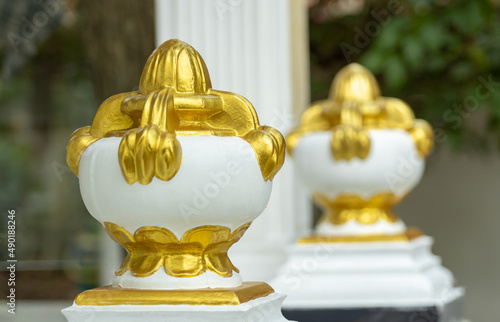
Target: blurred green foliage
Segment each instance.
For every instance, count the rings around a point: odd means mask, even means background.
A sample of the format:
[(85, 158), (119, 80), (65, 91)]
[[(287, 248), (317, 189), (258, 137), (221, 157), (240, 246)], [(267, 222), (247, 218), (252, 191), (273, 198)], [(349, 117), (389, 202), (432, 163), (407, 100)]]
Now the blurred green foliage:
[(311, 70), (312, 100), (323, 99), (328, 95), (328, 88), (336, 72), (351, 61), (359, 62), (375, 73), (380, 82), (383, 95), (403, 99), (413, 108), (417, 117), (430, 121), (435, 128), (438, 146), (448, 145), (460, 150), (469, 149), (487, 151), (499, 147), (500, 127), (500, 38), (500, 10), (494, 2), (485, 0), (457, 0), (371, 1), (315, 1), (310, 8)]
[[(42, 271), (64, 271), (64, 275), (84, 289), (97, 283), (97, 268), (99, 257), (99, 238), (103, 232), (98, 221), (89, 216), (81, 197), (77, 178), (66, 165), (66, 147), (72, 131), (91, 124), (100, 102), (111, 95), (131, 90), (135, 86), (145, 60), (154, 48), (154, 1), (109, 0), (102, 3), (83, 1), (22, 0), (18, 1), (0, 0), (0, 53), (2, 82), (0, 88), (0, 209), (4, 215), (0, 220), (0, 245), (6, 245), (7, 209), (16, 210), (16, 258), (20, 260), (19, 270)], [(0, 247), (0, 261), (7, 259), (8, 253), (7, 247)], [(45, 293), (32, 291), (39, 285), (34, 282), (27, 296)], [(47, 17), (42, 24), (40, 17)]]
[[(16, 210), (16, 254), (18, 260), (73, 260), (72, 269), (79, 265), (83, 267), (93, 261), (95, 275), (97, 248), (86, 249), (79, 236), (93, 232), (96, 241), (99, 225), (87, 213), (80, 196), (77, 179), (67, 167), (65, 159), (67, 141), (73, 130), (83, 125), (91, 123), (97, 105), (89, 73), (84, 60), (78, 20), (73, 21), (58, 28), (37, 48), (34, 56), (20, 71), (0, 86), (0, 171), (0, 208), (2, 212), (12, 209)], [(4, 245), (7, 219), (2, 216), (0, 222), (0, 245)], [(0, 247), (0, 260), (7, 259), (7, 247)], [(4, 56), (11, 43), (7, 42), (0, 50), (0, 58)], [(63, 262), (53, 269), (67, 268)], [(81, 257), (84, 247), (86, 258)]]

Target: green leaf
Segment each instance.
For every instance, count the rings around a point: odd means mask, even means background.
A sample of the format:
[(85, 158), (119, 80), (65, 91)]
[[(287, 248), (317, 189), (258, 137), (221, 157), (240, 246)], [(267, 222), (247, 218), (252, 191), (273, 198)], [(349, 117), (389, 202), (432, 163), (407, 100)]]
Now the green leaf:
[(384, 75), (385, 80), (386, 80), (388, 87), (396, 90), (402, 88), (406, 83), (407, 79), (407, 75), (405, 67), (401, 59), (396, 56), (392, 56), (387, 60), (386, 65), (386, 69)]
[(409, 37), (403, 40), (402, 49), (405, 60), (409, 65), (412, 70), (418, 69), (423, 62), (424, 57), (423, 46), (419, 42), (417, 38)]
[(385, 60), (385, 56), (383, 52), (373, 51), (369, 51), (360, 59), (360, 63), (367, 68), (373, 72), (376, 73), (380, 72), (382, 70)]
[(471, 64), (467, 61), (462, 61), (457, 64), (451, 68), (450, 73), (450, 75), (454, 81), (463, 81), (472, 76), (475, 71), (475, 70)]
[(446, 37), (445, 35), (447, 32), (443, 27), (443, 26), (438, 23), (434, 22), (427, 22), (420, 27), (419, 32), (419, 37), (422, 41), (421, 43), (426, 46), (429, 50), (435, 52), (433, 53), (438, 54), (441, 47), (444, 45)]

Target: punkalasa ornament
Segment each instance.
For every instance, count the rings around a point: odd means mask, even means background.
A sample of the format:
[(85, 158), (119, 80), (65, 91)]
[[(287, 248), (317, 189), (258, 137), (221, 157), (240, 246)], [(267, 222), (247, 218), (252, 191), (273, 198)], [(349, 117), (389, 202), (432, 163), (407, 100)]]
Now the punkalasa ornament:
[[(418, 232), (412, 231), (407, 232), (403, 222), (392, 212), (392, 207), (404, 198), (418, 183), (422, 177), (424, 166), (424, 159), (433, 148), (433, 131), (426, 121), (415, 119), (410, 107), (399, 99), (382, 97), (374, 76), (361, 65), (351, 64), (340, 71), (332, 84), (329, 99), (315, 103), (305, 112), (298, 128), (287, 136), (288, 153), (293, 156), (297, 174), (306, 188), (312, 192), (316, 201), (326, 210), (323, 218), (316, 228), (317, 236), (336, 238), (374, 239), (378, 236), (383, 239), (390, 238), (407, 239), (408, 235), (417, 236)], [(302, 241), (311, 242), (311, 237)]]
[(110, 237), (126, 249), (127, 255), (120, 268), (116, 271), (112, 285), (83, 292), (76, 298), (73, 306), (62, 310), (68, 321), (84, 321), (91, 315), (93, 321), (162, 321), (166, 320), (229, 321), (257, 318), (261, 321), (286, 321), (279, 309), (284, 298), (264, 282), (243, 282), (227, 253), (232, 244), (236, 243), (266, 206), (271, 192), (272, 180), (284, 163), (285, 145), (284, 138), (275, 128), (260, 125), (255, 110), (249, 101), (236, 94), (212, 89), (209, 74), (202, 58), (194, 48), (178, 40), (168, 40), (153, 52), (145, 65), (137, 91), (114, 95), (101, 104), (91, 126), (80, 128), (72, 134), (67, 147), (67, 163), (79, 178), (81, 194), (88, 210), (102, 225)]
[(287, 149), (293, 160), (296, 173), (303, 186), (307, 188), (324, 212), (312, 235), (302, 237), (290, 249), (288, 259), (271, 285), (280, 292), (288, 295), (283, 305), (285, 316), (292, 319), (312, 321), (339, 320), (349, 322), (362, 317), (368, 321), (375, 318), (390, 322), (417, 320), (425, 314), (439, 316), (439, 321), (461, 321), (463, 314), (463, 290), (453, 287), (453, 277), (450, 271), (440, 265), (440, 258), (431, 253), (432, 239), (415, 228), (407, 228), (392, 210), (419, 182), (423, 174), (426, 157), (433, 149), (433, 130), (427, 122), (415, 118), (411, 108), (402, 100), (382, 96), (375, 78), (365, 67), (354, 63), (343, 68), (335, 77), (327, 100), (314, 103), (304, 112), (299, 126), (287, 136)]

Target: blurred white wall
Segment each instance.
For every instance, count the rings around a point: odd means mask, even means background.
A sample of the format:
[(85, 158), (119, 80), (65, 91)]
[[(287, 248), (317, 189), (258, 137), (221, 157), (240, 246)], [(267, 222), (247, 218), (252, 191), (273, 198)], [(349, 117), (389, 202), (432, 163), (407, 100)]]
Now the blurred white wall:
[(466, 315), (472, 322), (491, 322), (499, 320), (496, 308), (500, 303), (500, 250), (500, 154), (491, 155), (457, 154), (443, 148), (433, 154), (428, 161), (425, 175), (415, 190), (395, 209), (407, 225), (420, 227), (426, 234), (435, 237), (434, 253), (442, 257), (443, 264), (453, 272), (458, 286), (466, 286)]

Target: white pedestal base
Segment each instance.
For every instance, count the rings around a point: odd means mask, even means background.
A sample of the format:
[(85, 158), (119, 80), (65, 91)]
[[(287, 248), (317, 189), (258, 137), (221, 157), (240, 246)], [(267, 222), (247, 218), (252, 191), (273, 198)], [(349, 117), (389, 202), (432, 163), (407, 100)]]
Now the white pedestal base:
[(284, 302), (283, 309), (302, 309), (306, 310), (344, 308), (378, 308), (439, 307), (463, 295), (463, 290), (453, 287), (454, 280), (451, 272), (442, 266), (440, 258), (430, 253), (433, 239), (427, 235), (408, 242), (323, 243), (299, 244), (290, 247), (288, 261), (282, 268), (279, 275), (270, 284), (278, 292), (287, 294), (287, 298)]
[(299, 321), (316, 322), (332, 321), (351, 322), (355, 322), (368, 321), (373, 322), (377, 321), (390, 322), (466, 322), (470, 322), (463, 319), (464, 297), (463, 293), (457, 294), (457, 297), (448, 299), (438, 305), (427, 307), (397, 307), (391, 308), (387, 307), (383, 308), (333, 308), (311, 309), (283, 309), (283, 315), (287, 318)]
[(201, 305), (197, 306), (185, 305), (121, 305), (99, 306), (79, 306), (74, 304), (70, 307), (63, 309), (62, 312), (69, 322), (136, 322), (140, 321), (157, 322), (173, 321), (180, 322), (190, 322), (194, 321), (207, 322), (233, 322), (242, 321), (283, 322), (288, 320), (284, 318), (281, 312), (281, 305), (286, 295), (274, 293), (265, 297), (256, 299), (239, 305), (223, 305), (217, 306)]

